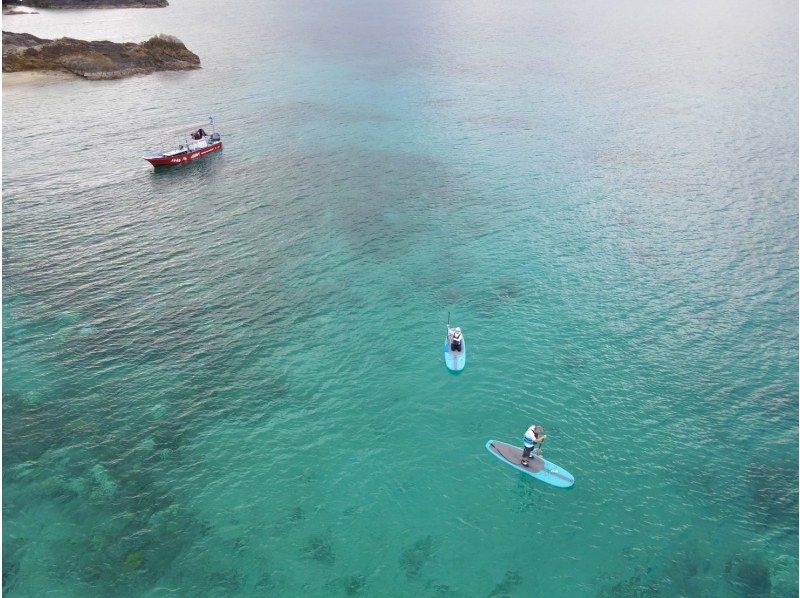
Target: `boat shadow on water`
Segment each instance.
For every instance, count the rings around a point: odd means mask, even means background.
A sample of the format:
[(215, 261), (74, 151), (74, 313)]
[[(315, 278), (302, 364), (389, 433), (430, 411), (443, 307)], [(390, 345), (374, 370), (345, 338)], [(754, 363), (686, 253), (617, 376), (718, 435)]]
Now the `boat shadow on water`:
[(158, 193), (173, 193), (178, 183), (182, 193), (198, 193), (212, 185), (221, 177), (224, 170), (224, 154), (220, 153), (216, 156), (208, 156), (199, 161), (180, 165), (153, 168), (147, 180), (154, 191)]

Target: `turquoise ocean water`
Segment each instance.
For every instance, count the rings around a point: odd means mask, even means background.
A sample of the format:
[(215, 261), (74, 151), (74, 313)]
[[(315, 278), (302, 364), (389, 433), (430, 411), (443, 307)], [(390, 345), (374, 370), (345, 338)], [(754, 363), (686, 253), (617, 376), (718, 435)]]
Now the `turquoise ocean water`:
[[(555, 2), (242, 0), (173, 0), (167, 9), (52, 12), (3, 18), (3, 28), (43, 36), (140, 41), (156, 33), (174, 33), (202, 58), (203, 70), (104, 82), (3, 75), (3, 585), (7, 596), (172, 596), (798, 596), (798, 279), (797, 4), (789, 1)], [(547, 427), (546, 455), (577, 477), (571, 490), (553, 489), (502, 465), (483, 448), (489, 437), (517, 443), (531, 422)], [(155, 173), (140, 155), (161, 145), (163, 130), (208, 117), (216, 116), (226, 149), (188, 167)], [(460, 376), (446, 372), (441, 353), (447, 312), (465, 331), (470, 360)]]

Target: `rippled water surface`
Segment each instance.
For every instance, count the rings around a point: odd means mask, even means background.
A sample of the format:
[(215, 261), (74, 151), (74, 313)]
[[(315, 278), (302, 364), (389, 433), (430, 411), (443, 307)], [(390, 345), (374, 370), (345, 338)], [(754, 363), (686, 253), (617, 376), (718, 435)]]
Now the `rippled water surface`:
[[(204, 69), (105, 82), (3, 75), (3, 583), (7, 596), (179, 595), (370, 596), (797, 596), (798, 565), (797, 4), (787, 1), (576, 2), (256, 1), (173, 0), (167, 9), (53, 12), (3, 18), (3, 28), (43, 36), (140, 41), (159, 31), (176, 35), (201, 56)], [(547, 456), (576, 475), (574, 489), (556, 490), (504, 466), (483, 449), (488, 437), (516, 442), (533, 421), (548, 428)], [(226, 149), (189, 166), (155, 173), (139, 156), (162, 143), (161, 131), (208, 116), (215, 114)], [(464, 331), (471, 352), (461, 375), (447, 373), (440, 353), (448, 310)]]

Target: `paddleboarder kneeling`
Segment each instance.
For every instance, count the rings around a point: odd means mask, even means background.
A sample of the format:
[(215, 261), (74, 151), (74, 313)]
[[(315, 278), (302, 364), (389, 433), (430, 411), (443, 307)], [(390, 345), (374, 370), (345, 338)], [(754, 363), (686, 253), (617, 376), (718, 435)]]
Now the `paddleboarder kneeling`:
[(523, 440), (524, 447), (521, 462), (522, 465), (526, 467), (529, 465), (529, 458), (532, 452), (536, 454), (541, 454), (540, 445), (546, 440), (547, 436), (543, 434), (544, 430), (541, 425), (531, 425), (526, 431)]
[(450, 349), (452, 353), (457, 353), (461, 351), (463, 347), (463, 339), (460, 327), (456, 327), (455, 329), (449, 330)]

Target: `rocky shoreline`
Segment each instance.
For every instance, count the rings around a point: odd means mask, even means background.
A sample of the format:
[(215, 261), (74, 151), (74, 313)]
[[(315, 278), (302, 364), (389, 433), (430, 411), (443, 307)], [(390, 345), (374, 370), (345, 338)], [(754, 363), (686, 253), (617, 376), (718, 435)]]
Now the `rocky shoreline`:
[[(4, 10), (10, 7), (23, 5), (30, 7), (49, 9), (118, 8), (158, 8), (168, 6), (168, 0), (32, 0), (18, 1), (8, 0), (3, 2), (3, 6)], [(10, 14), (21, 14), (19, 13), (7, 13)]]
[(58, 71), (71, 73), (91, 80), (116, 79), (137, 75), (148, 74), (159, 71), (200, 69), (200, 59), (175, 37), (166, 35), (157, 35), (142, 43), (119, 43), (107, 41), (88, 41), (66, 38), (51, 40), (39, 38), (30, 34), (3, 32), (3, 72), (42, 71)]

